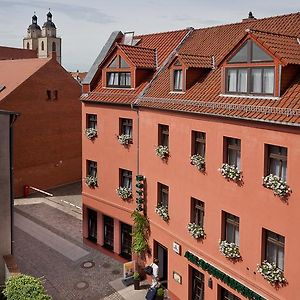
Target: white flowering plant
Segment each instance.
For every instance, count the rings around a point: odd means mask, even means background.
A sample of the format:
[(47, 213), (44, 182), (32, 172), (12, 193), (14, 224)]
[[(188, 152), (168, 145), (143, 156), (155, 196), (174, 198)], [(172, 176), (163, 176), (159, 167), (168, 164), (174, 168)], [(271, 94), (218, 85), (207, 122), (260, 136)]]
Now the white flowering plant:
[(196, 238), (194, 239), (198, 239), (202, 238), (201, 239), (205, 238), (205, 234), (206, 235), (204, 231), (203, 227), (202, 227), (199, 225), (195, 223), (189, 223), (187, 227), (188, 231), (192, 237)]
[(166, 206), (161, 205), (157, 205), (156, 209), (155, 207), (155, 211), (164, 221), (168, 221), (169, 220), (168, 207)]
[(124, 200), (128, 199), (132, 197), (132, 189), (130, 188), (119, 186), (116, 190), (117, 195)]
[(168, 146), (158, 145), (155, 149), (156, 155), (162, 159), (164, 159), (168, 157), (169, 155), (169, 151)]
[(85, 130), (85, 134), (87, 138), (91, 140), (95, 138), (96, 136), (97, 138), (97, 129), (93, 128), (86, 128)]
[(122, 135), (118, 135), (118, 140), (119, 144), (124, 145), (129, 145), (132, 141), (132, 139), (130, 135), (128, 134), (120, 134)]
[(85, 180), (86, 184), (90, 187), (94, 187), (97, 186), (97, 177), (96, 177), (92, 175), (87, 175), (86, 179)]
[(270, 174), (265, 177), (263, 177), (263, 186), (269, 189), (272, 189), (274, 194), (282, 198), (288, 197), (291, 192), (291, 190), (290, 188), (285, 181), (278, 176), (276, 175)]
[(264, 260), (261, 264), (260, 266), (258, 263), (257, 267), (257, 271), (268, 281), (273, 285), (277, 285), (279, 284), (283, 285), (287, 282), (284, 276), (283, 270), (282, 270), (278, 267), (277, 267), (275, 263), (271, 263), (266, 260)]
[(219, 242), (219, 249), (222, 254), (226, 257), (232, 259), (240, 259), (241, 257), (238, 245), (234, 243), (228, 242), (225, 240)]
[(205, 161), (204, 157), (203, 157), (199, 154), (195, 154), (190, 157), (190, 163), (195, 166), (196, 166), (199, 171), (205, 171)]
[(220, 169), (218, 169), (223, 177), (229, 180), (231, 180), (237, 182), (241, 181), (242, 179), (242, 171), (240, 171), (238, 167), (234, 165), (230, 165), (226, 163), (223, 163)]

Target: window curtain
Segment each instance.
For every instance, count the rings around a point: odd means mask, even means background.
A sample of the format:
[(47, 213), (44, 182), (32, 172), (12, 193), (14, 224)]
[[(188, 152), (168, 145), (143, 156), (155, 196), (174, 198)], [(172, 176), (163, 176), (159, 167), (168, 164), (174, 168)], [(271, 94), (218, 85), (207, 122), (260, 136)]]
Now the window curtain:
[(261, 87), (262, 79), (262, 69), (256, 68), (255, 68), (251, 70), (251, 84), (252, 82), (251, 92), (256, 93), (261, 93), (262, 91), (262, 85)]
[(175, 70), (174, 73), (174, 90), (182, 90), (182, 70)]
[(273, 94), (274, 92), (274, 69), (272, 68), (273, 69), (269, 68), (271, 69), (264, 69), (263, 80), (263, 91), (264, 93)]
[(238, 91), (242, 93), (246, 93), (247, 91), (247, 70), (245, 69), (239, 69), (238, 72)]
[(118, 81), (119, 73), (109, 73), (108, 78), (108, 85), (112, 86), (117, 85), (118, 85)]
[(237, 70), (235, 69), (229, 69), (227, 75), (228, 73), (227, 77), (228, 79), (228, 91), (231, 92), (236, 92), (237, 75)]

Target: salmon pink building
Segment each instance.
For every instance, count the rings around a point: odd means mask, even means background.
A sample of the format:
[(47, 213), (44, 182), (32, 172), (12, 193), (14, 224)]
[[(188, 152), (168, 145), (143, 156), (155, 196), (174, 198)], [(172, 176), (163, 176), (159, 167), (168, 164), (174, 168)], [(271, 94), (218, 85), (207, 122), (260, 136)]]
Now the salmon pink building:
[(128, 259), (132, 258), (131, 247), (132, 213), (136, 208), (148, 217), (150, 224), (149, 252), (145, 262), (149, 264), (155, 256), (159, 259), (159, 276), (171, 299), (191, 300), (252, 299), (297, 300), (298, 296), (300, 259), (297, 229), (300, 225), (298, 216), (300, 209), (298, 176), (300, 148), (299, 132), (300, 116), (300, 13), (255, 20), (252, 15), (238, 23), (198, 29), (189, 28), (179, 31), (137, 36), (131, 33), (113, 32), (83, 82), (83, 175), (86, 183), (83, 187), (84, 237), (94, 243)]

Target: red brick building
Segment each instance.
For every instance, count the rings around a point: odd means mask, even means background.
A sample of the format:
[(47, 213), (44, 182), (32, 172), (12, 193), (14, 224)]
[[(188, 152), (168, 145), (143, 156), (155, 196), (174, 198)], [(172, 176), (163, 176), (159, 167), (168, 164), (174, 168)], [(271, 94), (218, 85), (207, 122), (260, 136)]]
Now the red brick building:
[(83, 107), (82, 122), (89, 138), (83, 137), (83, 175), (87, 183), (83, 188), (84, 222), (84, 237), (130, 259), (131, 212), (136, 208), (136, 175), (145, 175), (145, 196), (143, 208), (150, 221), (151, 233), (149, 243), (151, 254), (147, 259), (148, 264), (156, 256), (160, 261), (160, 277), (173, 299), (275, 299), (297, 299), (299, 281), (298, 270), (300, 266), (299, 242), (295, 236), (300, 223), (298, 216), (300, 209), (297, 199), (300, 193), (297, 177), (299, 151), (300, 89), (300, 13), (256, 20), (251, 15), (240, 23), (212, 27), (130, 37), (117, 32), (112, 34), (83, 82)]
[[(78, 100), (80, 96), (80, 86), (64, 68), (54, 59), (25, 58), (27, 59), (4, 60), (0, 61), (0, 109), (19, 112), (21, 116), (16, 124), (14, 134), (14, 188), (15, 196), (22, 196), (24, 184), (44, 189), (79, 181), (81, 177), (81, 127), (80, 122), (81, 106)], [(25, 53), (31, 50), (21, 50)]]

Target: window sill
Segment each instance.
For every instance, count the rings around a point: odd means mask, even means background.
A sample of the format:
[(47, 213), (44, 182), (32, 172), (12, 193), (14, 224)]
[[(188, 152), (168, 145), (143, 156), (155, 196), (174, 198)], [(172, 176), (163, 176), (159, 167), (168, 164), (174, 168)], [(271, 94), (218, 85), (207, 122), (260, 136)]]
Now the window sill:
[(264, 96), (254, 95), (236, 94), (235, 95), (231, 94), (219, 94), (219, 96), (224, 97), (239, 98), (256, 99), (262, 99), (275, 100), (279, 100), (282, 98), (278, 97), (272, 96), (266, 96), (268, 95)]
[(183, 91), (170, 91), (169, 94), (185, 94), (185, 92)]

